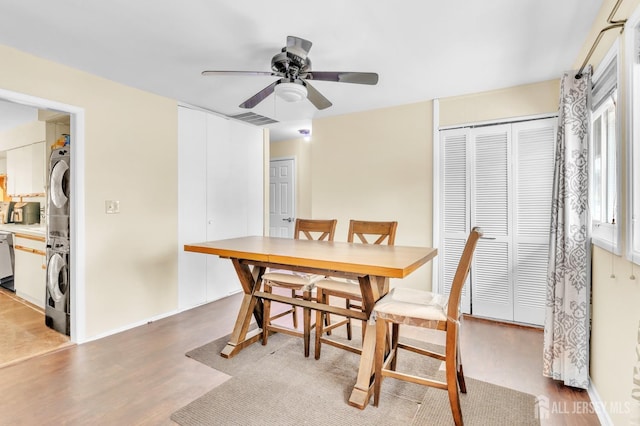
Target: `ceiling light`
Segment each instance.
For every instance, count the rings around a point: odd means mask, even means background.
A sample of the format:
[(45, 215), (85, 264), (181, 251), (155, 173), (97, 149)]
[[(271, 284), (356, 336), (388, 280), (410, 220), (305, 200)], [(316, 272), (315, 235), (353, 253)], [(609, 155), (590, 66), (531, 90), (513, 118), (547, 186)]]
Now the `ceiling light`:
[(309, 129), (301, 129), (297, 131), (302, 135), (304, 140), (308, 142), (311, 139), (310, 134), (311, 133)]
[(275, 86), (275, 92), (277, 96), (288, 102), (299, 102), (307, 97), (307, 91), (306, 87), (301, 84), (290, 82), (285, 82), (279, 84)]

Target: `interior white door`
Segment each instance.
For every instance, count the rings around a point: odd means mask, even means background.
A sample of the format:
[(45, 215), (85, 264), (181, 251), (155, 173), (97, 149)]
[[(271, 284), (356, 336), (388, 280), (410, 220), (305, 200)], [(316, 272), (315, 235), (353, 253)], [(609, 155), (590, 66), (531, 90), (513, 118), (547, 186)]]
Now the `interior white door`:
[(514, 261), (517, 266), (514, 279), (514, 321), (535, 324), (543, 324), (545, 315), (546, 289), (546, 278), (549, 249), (550, 216), (552, 200), (555, 148), (557, 128), (557, 119), (548, 119), (513, 124), (513, 158), (516, 163), (514, 182), (515, 195), (514, 200)]
[(474, 258), (471, 292), (472, 312), (475, 315), (513, 321), (513, 310), (512, 259), (511, 254), (512, 238), (510, 225), (512, 213), (510, 195), (511, 181), (510, 177), (511, 167), (511, 125), (497, 125), (473, 129), (472, 136), (473, 158), (471, 198), (471, 226), (478, 226), (483, 229), (485, 237), (491, 238), (478, 242)]
[[(469, 232), (470, 216), (469, 206), (470, 194), (470, 178), (467, 163), (470, 133), (468, 128), (449, 130), (441, 133), (441, 158), (440, 177), (442, 189), (440, 207), (440, 216), (442, 220), (442, 243), (439, 248), (439, 274), (442, 287), (440, 291), (445, 295), (449, 295), (459, 259), (460, 259)], [(463, 313), (471, 313), (469, 280), (467, 280), (462, 292), (461, 308)]]
[(270, 178), (269, 187), (270, 200), (269, 205), (270, 213), (269, 217), (270, 223), (270, 236), (292, 238), (294, 229), (295, 184), (294, 179), (295, 167), (295, 163), (293, 159), (280, 159), (270, 161), (270, 165), (269, 174)]

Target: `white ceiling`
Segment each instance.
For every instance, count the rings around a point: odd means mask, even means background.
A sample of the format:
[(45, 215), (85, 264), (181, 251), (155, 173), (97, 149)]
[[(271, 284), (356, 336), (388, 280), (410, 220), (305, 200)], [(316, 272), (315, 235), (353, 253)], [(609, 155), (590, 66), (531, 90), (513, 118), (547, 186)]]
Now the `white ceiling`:
[(270, 71), (270, 59), (285, 45), (287, 35), (294, 35), (314, 42), (309, 55), (315, 71), (353, 71), (376, 72), (380, 77), (378, 85), (373, 86), (317, 81), (313, 85), (334, 104), (326, 110), (318, 111), (307, 101), (290, 105), (272, 95), (250, 111), (282, 122), (272, 130), (272, 139), (295, 137), (299, 128), (308, 127), (312, 119), (501, 88), (559, 78), (562, 72), (571, 69), (603, 0), (450, 0), (442, 1), (408, 0), (401, 1), (327, 0), (320, 2), (268, 2), (261, 0), (187, 0), (183, 1), (133, 0), (88, 1), (76, 0), (0, 0), (0, 43), (116, 81), (227, 115), (247, 112), (237, 106), (277, 78), (273, 77), (200, 76), (203, 70)]

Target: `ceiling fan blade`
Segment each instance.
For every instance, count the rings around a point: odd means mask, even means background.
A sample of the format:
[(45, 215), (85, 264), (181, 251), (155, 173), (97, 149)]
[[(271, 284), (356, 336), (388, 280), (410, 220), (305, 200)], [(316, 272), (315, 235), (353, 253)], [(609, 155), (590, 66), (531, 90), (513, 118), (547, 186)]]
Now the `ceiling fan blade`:
[(206, 70), (201, 73), (203, 76), (216, 75), (239, 76), (273, 76), (284, 77), (280, 73), (265, 71), (220, 71)]
[(310, 71), (303, 78), (315, 80), (339, 82), (360, 84), (375, 85), (378, 81), (378, 73), (362, 72), (334, 72)]
[(241, 108), (249, 109), (254, 107), (274, 92), (274, 88), (279, 82), (279, 80), (272, 83), (239, 105), (240, 109)]
[(322, 110), (332, 106), (332, 103), (318, 91), (308, 82), (303, 80), (303, 84), (307, 89), (307, 98), (317, 109)]
[(286, 49), (287, 53), (291, 53), (300, 57), (304, 59), (306, 58), (312, 46), (312, 42), (295, 36), (288, 36)]

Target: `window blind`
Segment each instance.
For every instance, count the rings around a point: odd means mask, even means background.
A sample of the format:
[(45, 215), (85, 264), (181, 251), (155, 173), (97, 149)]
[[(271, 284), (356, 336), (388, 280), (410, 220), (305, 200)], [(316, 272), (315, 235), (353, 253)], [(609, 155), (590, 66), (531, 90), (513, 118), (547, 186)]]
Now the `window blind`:
[(592, 110), (596, 110), (617, 88), (617, 60), (614, 58), (600, 74), (594, 77), (594, 81), (592, 87)]

